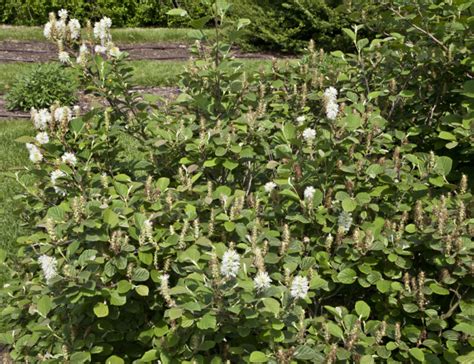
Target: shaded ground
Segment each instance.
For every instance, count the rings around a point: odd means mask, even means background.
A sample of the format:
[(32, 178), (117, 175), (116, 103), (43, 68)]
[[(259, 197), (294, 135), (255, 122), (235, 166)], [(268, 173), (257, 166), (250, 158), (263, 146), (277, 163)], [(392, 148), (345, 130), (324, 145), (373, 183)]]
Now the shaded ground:
[[(11, 62), (44, 62), (57, 60), (57, 46), (51, 42), (29, 41), (0, 41), (0, 63)], [(131, 60), (185, 60), (189, 58), (188, 45), (179, 43), (137, 43), (135, 44), (118, 44), (120, 49), (129, 53)], [(245, 53), (236, 49), (235, 52), (236, 57), (250, 59), (268, 59), (275, 58), (278, 54), (268, 53)]]

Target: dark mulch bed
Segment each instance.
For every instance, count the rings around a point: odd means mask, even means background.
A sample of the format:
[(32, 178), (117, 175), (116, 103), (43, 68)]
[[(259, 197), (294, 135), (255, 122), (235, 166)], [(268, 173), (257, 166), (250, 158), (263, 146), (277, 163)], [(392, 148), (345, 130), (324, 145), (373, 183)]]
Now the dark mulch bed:
[[(13, 62), (45, 62), (57, 60), (57, 46), (51, 42), (35, 41), (0, 41), (0, 63)], [(134, 44), (118, 44), (120, 49), (127, 52), (132, 60), (184, 60), (188, 59), (190, 55), (188, 49), (189, 45), (177, 43), (136, 43)], [(246, 53), (236, 49), (235, 56), (239, 58), (256, 59), (269, 59), (282, 56), (272, 53)]]

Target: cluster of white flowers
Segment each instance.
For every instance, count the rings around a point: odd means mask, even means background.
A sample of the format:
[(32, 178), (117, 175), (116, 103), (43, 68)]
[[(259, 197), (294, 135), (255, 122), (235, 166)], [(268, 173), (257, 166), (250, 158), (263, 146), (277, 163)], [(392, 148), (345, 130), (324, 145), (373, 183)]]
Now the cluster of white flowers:
[(227, 278), (232, 277), (236, 277), (239, 269), (240, 267), (240, 257), (238, 253), (234, 250), (233, 249), (229, 249), (224, 253), (220, 270), (222, 275)]
[(345, 232), (348, 232), (351, 226), (353, 221), (351, 212), (350, 214), (344, 211), (340, 213), (340, 214), (338, 217), (338, 226), (342, 228)]
[(47, 133), (48, 132), (39, 132), (36, 136), (35, 138), (38, 143), (42, 145), (42, 144), (46, 144), (49, 143), (49, 137)]
[(57, 180), (58, 179), (66, 176), (65, 172), (62, 171), (58, 169), (53, 171), (52, 170), (50, 177), (51, 175), (51, 181), (53, 185), (55, 185)]
[(309, 283), (307, 278), (305, 277), (300, 276), (296, 276), (293, 280), (291, 285), (290, 294), (293, 298), (297, 299), (299, 298), (303, 299), (307, 296), (309, 288)]
[(40, 109), (39, 111), (32, 107), (31, 112), (31, 118), (33, 122), (36, 129), (41, 130), (45, 130), (52, 119), (52, 117), (50, 113), (47, 109)]
[(29, 158), (33, 163), (37, 163), (42, 161), (43, 160), (43, 156), (41, 152), (37, 146), (33, 144), (29, 143), (26, 143), (26, 147), (29, 152)]
[(62, 160), (63, 162), (72, 166), (75, 166), (77, 162), (77, 159), (74, 153), (69, 152), (65, 152), (62, 156)]
[(64, 107), (58, 107), (54, 112), (54, 116), (55, 120), (60, 121), (70, 121), (70, 120), (72, 117), (72, 113), (70, 108), (66, 106), (62, 106)]
[(103, 17), (100, 21), (95, 23), (93, 31), (94, 35), (95, 38), (100, 40), (101, 44), (101, 46), (105, 46), (111, 41), (111, 37), (110, 30), (112, 23), (111, 19), (107, 17)]
[(316, 190), (314, 187), (310, 186), (306, 187), (306, 188), (304, 192), (304, 196), (305, 200), (313, 200), (314, 195)]
[(306, 117), (303, 115), (299, 116), (296, 119), (296, 120), (299, 125), (301, 125), (306, 121)]
[(254, 284), (257, 291), (257, 292), (261, 292), (267, 289), (271, 286), (272, 281), (267, 272), (263, 271), (259, 271), (256, 275), (254, 279)]
[(270, 194), (276, 187), (277, 186), (276, 183), (275, 183), (271, 181), (272, 182), (267, 182), (264, 186), (264, 190), (268, 193)]
[(68, 24), (69, 31), (70, 33), (70, 37), (75, 40), (79, 39), (80, 35), (81, 26), (78, 20), (76, 19), (71, 19)]
[(81, 25), (77, 19), (71, 19), (67, 23), (68, 14), (67, 10), (61, 8), (58, 12), (59, 19), (56, 19), (55, 13), (50, 13), (50, 20), (46, 23), (44, 27), (43, 34), (48, 40), (58, 40), (63, 41), (66, 37), (68, 31), (69, 36), (72, 40), (76, 40), (80, 38)]
[(61, 63), (66, 64), (70, 63), (70, 57), (68, 53), (69, 52), (64, 51), (60, 51), (58, 54), (58, 58)]
[(303, 137), (305, 140), (305, 141), (309, 143), (313, 141), (316, 137), (316, 132), (315, 130), (310, 128), (306, 128), (303, 132)]
[(327, 118), (331, 120), (335, 120), (337, 116), (339, 109), (339, 107), (337, 103), (337, 96), (338, 92), (334, 87), (330, 87), (326, 89), (324, 93), (324, 97), (326, 113)]
[(88, 54), (89, 56), (89, 50), (86, 44), (83, 43), (80, 47), (79, 50), (79, 54), (76, 60), (77, 63), (79, 64), (84, 63), (87, 59)]
[(38, 260), (39, 260), (40, 265), (47, 283), (49, 284), (50, 280), (57, 276), (57, 262), (56, 258), (45, 255), (41, 255)]

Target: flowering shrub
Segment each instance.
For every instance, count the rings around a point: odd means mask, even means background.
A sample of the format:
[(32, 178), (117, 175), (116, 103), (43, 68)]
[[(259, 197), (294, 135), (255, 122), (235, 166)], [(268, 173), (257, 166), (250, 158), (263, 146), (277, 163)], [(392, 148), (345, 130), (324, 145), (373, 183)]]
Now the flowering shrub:
[[(39, 135), (35, 138), (23, 137), (35, 166), (27, 172), (33, 176), (21, 198), (33, 234), (19, 238), (18, 256), (9, 263), (11, 279), (1, 290), (3, 331), (0, 340), (12, 347), (11, 355), (16, 362), (195, 363), (247, 362), (258, 363), (335, 362), (469, 362), (472, 358), (472, 303), (468, 300), (472, 277), (472, 237), (474, 224), (466, 205), (473, 200), (464, 175), (456, 185), (447, 181), (453, 162), (448, 157), (420, 151), (407, 130), (394, 128), (375, 105), (335, 87), (336, 79), (317, 71), (323, 56), (311, 45), (299, 64), (274, 65), (271, 73), (244, 74), (241, 63), (230, 56), (230, 45), (218, 42), (208, 49), (197, 42), (193, 49), (195, 58), (180, 80), (181, 95), (159, 108), (148, 104), (130, 90), (126, 55), (112, 45), (106, 19), (88, 28), (89, 39), (75, 41), (57, 30), (55, 17), (51, 18), (51, 34), (68, 47), (68, 64), (81, 70), (85, 89), (103, 98), (108, 105), (85, 113), (58, 105), (31, 113)], [(219, 1), (213, 9), (218, 24), (222, 24), (227, 5)], [(236, 35), (248, 21), (242, 20), (235, 25)]]

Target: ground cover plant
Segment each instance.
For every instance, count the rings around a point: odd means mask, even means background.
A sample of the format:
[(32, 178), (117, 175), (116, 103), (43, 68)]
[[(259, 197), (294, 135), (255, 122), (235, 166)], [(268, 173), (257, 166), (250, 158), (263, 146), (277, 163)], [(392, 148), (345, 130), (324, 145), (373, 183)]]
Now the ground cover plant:
[[(212, 47), (204, 47), (205, 33), (193, 47), (194, 58), (178, 81), (181, 92), (175, 101), (156, 107), (129, 90), (132, 72), (125, 55), (111, 41), (108, 18), (95, 24), (95, 37), (71, 43), (51, 19), (51, 36), (69, 43), (68, 64), (80, 70), (84, 89), (104, 99), (108, 105), (83, 114), (69, 105), (53, 104), (50, 109), (32, 110), (32, 120), (38, 134), (21, 138), (33, 165), (15, 176), (25, 190), (18, 198), (32, 233), (19, 238), (17, 255), (8, 257), (9, 279), (1, 291), (3, 331), (0, 340), (11, 346), (13, 361), (22, 362), (182, 363), (262, 362), (277, 363), (315, 362), (466, 363), (472, 362), (472, 238), (474, 226), (469, 178), (453, 170), (456, 161), (442, 153), (447, 149), (425, 150), (408, 120), (395, 118), (384, 110), (385, 98), (398, 98), (400, 89), (360, 88), (360, 74), (355, 72), (351, 54), (326, 55), (311, 43), (299, 63), (273, 63), (271, 71), (245, 72), (242, 62), (229, 56), (230, 46), (218, 36)], [(467, 84), (462, 93), (464, 109), (442, 126), (465, 131), (461, 152), (472, 149), (472, 95)], [(220, 1), (212, 8), (217, 27), (234, 27), (230, 40), (250, 22), (245, 19), (226, 25), (227, 3)], [(368, 62), (378, 49), (374, 43), (356, 59)], [(348, 36), (356, 37), (355, 31), (347, 29)], [(69, 22), (66, 12), (58, 15)]]

